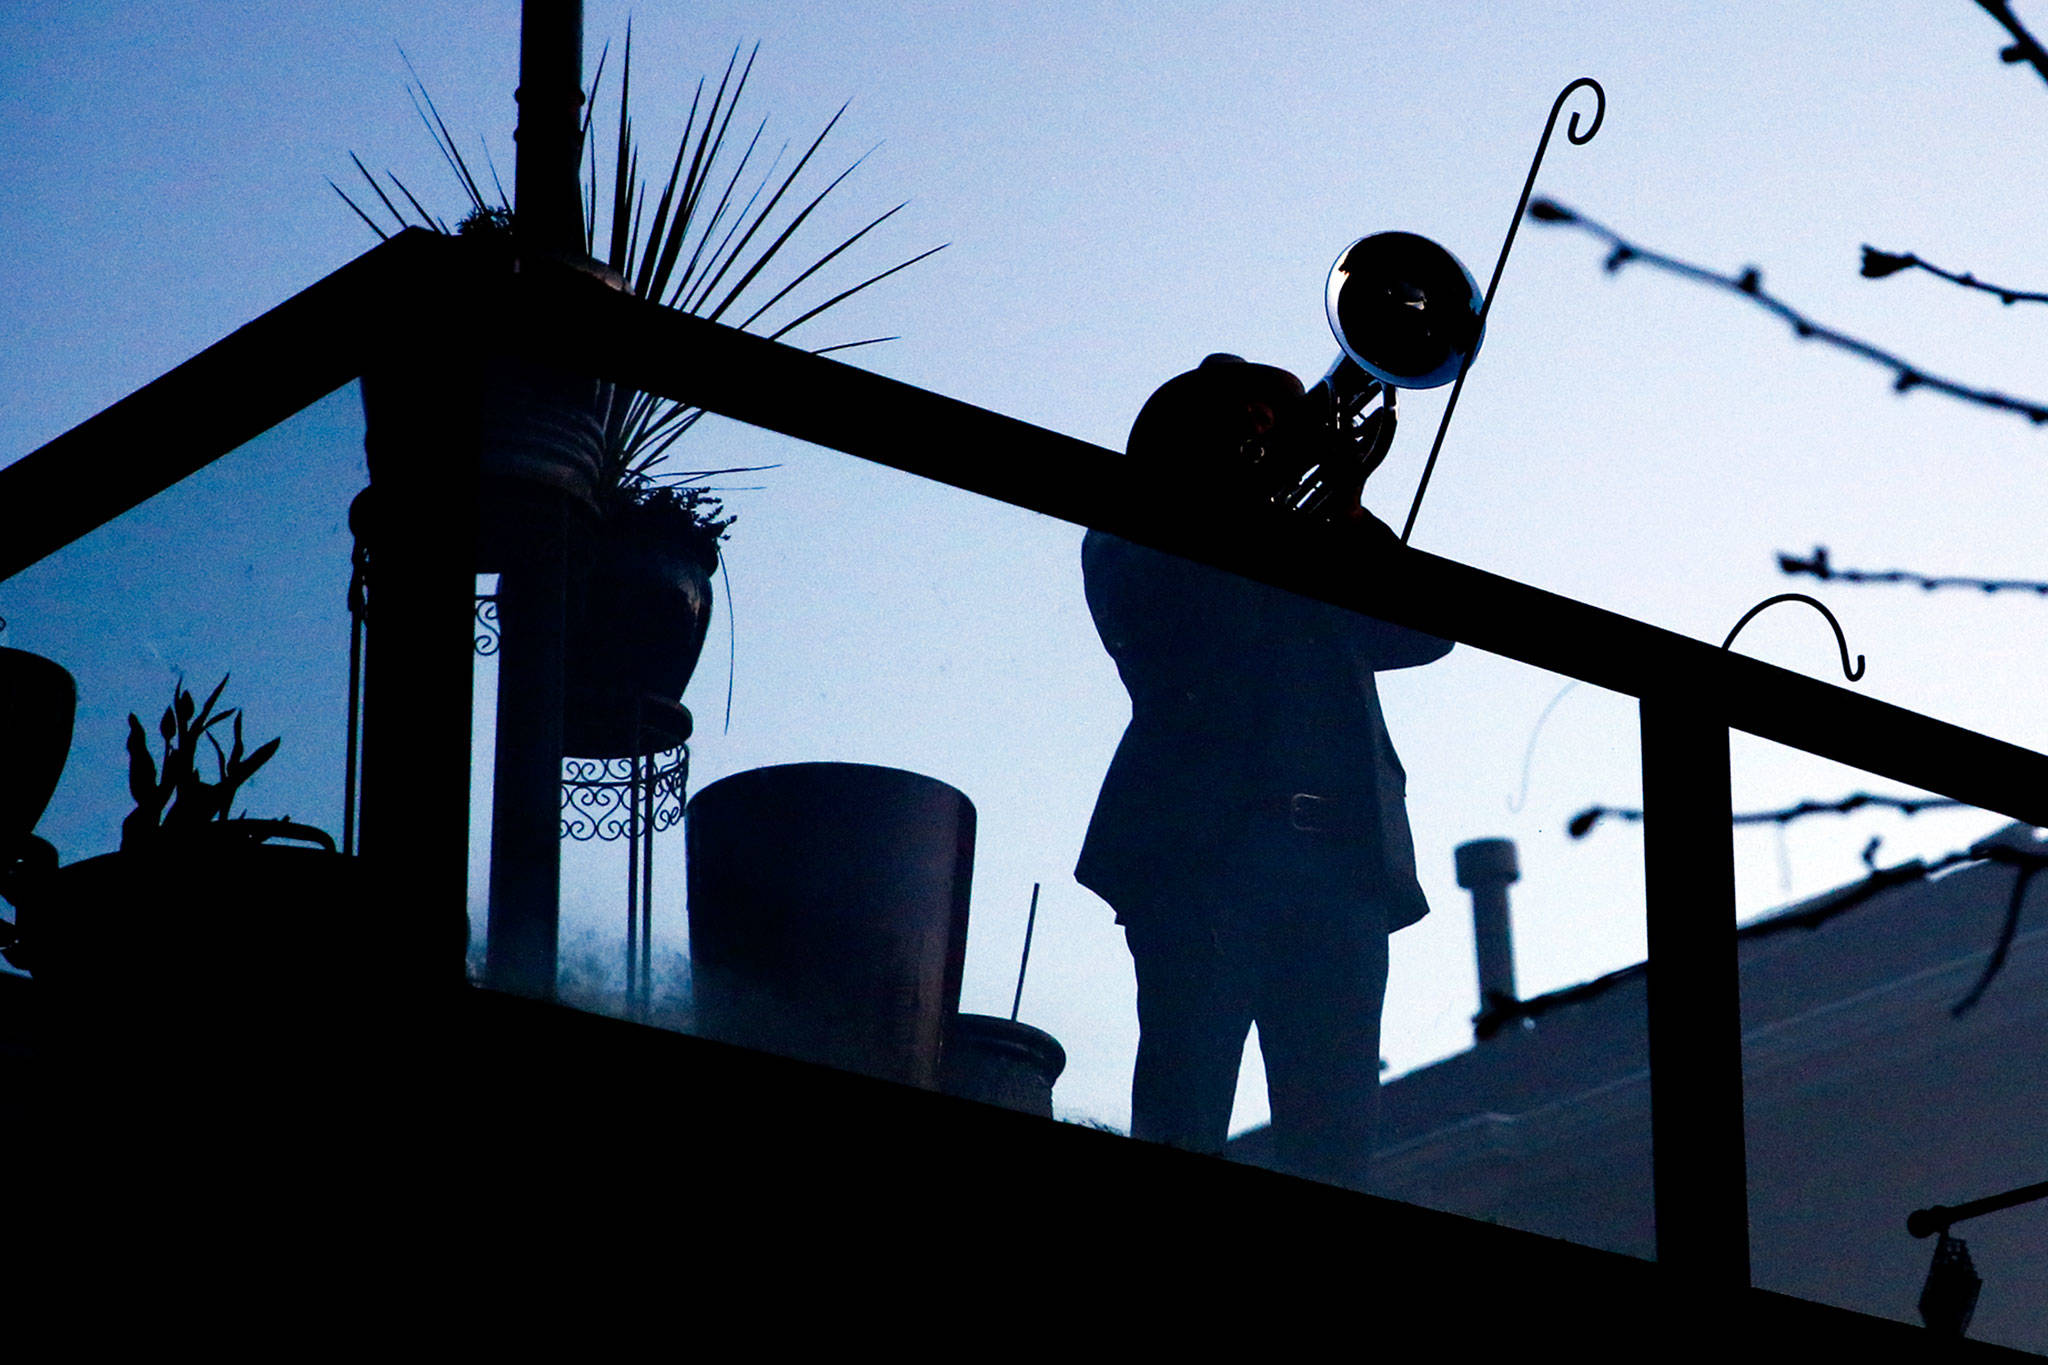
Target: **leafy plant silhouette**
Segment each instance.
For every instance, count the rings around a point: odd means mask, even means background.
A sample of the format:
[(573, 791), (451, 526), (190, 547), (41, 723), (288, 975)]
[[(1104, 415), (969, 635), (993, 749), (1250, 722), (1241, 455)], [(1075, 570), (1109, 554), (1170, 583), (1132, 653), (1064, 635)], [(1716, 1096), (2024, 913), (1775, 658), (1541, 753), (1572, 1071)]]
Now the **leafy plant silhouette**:
[[(180, 682), (157, 727), (164, 748), (160, 770), (139, 717), (131, 712), (127, 742), (130, 793), (137, 806), (122, 822), (121, 848), (128, 852), (169, 836), (189, 833), (227, 818), (237, 790), (276, 753), (281, 739), (274, 738), (245, 753), (240, 708), (213, 711), (229, 680), (226, 675), (202, 704), (195, 704), (192, 693)], [(216, 780), (201, 777), (199, 761), (202, 741), (213, 748)], [(224, 749), (212, 731), (232, 721), (232, 748)]]

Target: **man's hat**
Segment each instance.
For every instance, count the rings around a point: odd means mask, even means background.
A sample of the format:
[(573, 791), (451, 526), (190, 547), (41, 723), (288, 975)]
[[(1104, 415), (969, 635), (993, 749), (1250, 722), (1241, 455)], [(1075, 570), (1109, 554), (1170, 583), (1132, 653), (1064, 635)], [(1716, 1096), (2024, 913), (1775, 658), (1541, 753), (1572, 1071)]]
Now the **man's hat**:
[(1127, 441), (1127, 454), (1135, 457), (1171, 459), (1187, 451), (1213, 445), (1221, 435), (1237, 428), (1245, 403), (1262, 402), (1280, 411), (1302, 398), (1305, 387), (1295, 375), (1278, 367), (1250, 362), (1237, 355), (1222, 353), (1208, 355), (1196, 368), (1169, 379), (1150, 396), (1136, 418)]

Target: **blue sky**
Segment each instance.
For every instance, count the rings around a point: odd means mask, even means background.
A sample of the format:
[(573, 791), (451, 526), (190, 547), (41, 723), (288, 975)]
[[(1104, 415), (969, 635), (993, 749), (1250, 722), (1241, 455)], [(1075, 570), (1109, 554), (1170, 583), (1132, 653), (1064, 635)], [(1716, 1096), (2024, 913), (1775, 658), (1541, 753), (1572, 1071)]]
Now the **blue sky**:
[[(2048, 308), (2002, 307), (1920, 276), (1858, 278), (1865, 241), (2026, 287), (2048, 287), (2039, 233), (2048, 205), (2034, 162), (2048, 126), (2048, 84), (1996, 58), (2006, 35), (1967, 0), (1885, 4), (821, 5), (642, 5), (634, 15), (639, 118), (650, 145), (676, 136), (689, 85), (741, 42), (763, 44), (749, 104), (792, 138), (854, 101), (834, 142), (843, 161), (880, 144), (847, 190), (845, 222), (908, 197), (877, 256), (950, 246), (812, 337), (901, 333), (858, 364), (1116, 449), (1150, 388), (1215, 349), (1317, 374), (1335, 354), (1320, 304), (1328, 264), (1353, 236), (1398, 227), (1437, 237), (1486, 280), (1551, 98), (1574, 76), (1598, 77), (1611, 104), (1596, 141), (1551, 147), (1541, 189), (1642, 241), (1726, 271), (1750, 265), (1798, 307), (1944, 373), (2041, 397)], [(1533, 225), (1523, 231), (1414, 538), (1418, 546), (1716, 643), (1755, 600), (1788, 588), (1774, 555), (1827, 543), (1840, 564), (2045, 578), (2038, 485), (2048, 432), (1925, 394), (1893, 397), (1882, 371), (1808, 345), (1742, 302), (1636, 269), (1606, 276), (1597, 243)], [(459, 134), (482, 134), (510, 177), (516, 4), (29, 4), (0, 13), (0, 396), (0, 463), (29, 451), (367, 249), (370, 236), (327, 187), (355, 151), (453, 212), (458, 197), (406, 101), (402, 46)], [(705, 463), (783, 463), (733, 500), (738, 670), (732, 734), (717, 733), (726, 677), (717, 634), (694, 690), (697, 784), (757, 763), (831, 757), (904, 765), (955, 781), (983, 811), (967, 1007), (1006, 1011), (1031, 882), (1046, 884), (1024, 1015), (1062, 1037), (1074, 1059), (1061, 1107), (1121, 1121), (1133, 1038), (1128, 965), (1106, 909), (1067, 877), (1123, 701), (1081, 608), (1074, 530), (718, 422), (691, 436)], [(1532, 760), (1526, 804), (1514, 811), (1530, 730), (1562, 681), (1468, 652), (1384, 682), (1389, 721), (1408, 768), (1423, 878), (1437, 913), (1396, 938), (1385, 1051), (1403, 1069), (1461, 1046), (1474, 1003), (1469, 930), (1449, 851), (1461, 839), (1506, 833), (1523, 846), (1516, 928), (1525, 990), (1569, 985), (1641, 955), (1640, 842), (1631, 827), (1565, 840), (1570, 813), (1637, 797), (1633, 704), (1581, 687), (1554, 711)], [(1869, 668), (1860, 690), (2039, 749), (2048, 745), (2043, 605), (2032, 598), (1821, 587)], [(1883, 834), (1886, 859), (1953, 848), (1996, 822), (1960, 815), (1823, 821), (1736, 836), (1745, 914), (1851, 878), (1867, 837)], [(1843, 795), (1868, 779), (1738, 739), (1737, 807)], [(1834, 642), (1811, 614), (1779, 609), (1744, 631), (1743, 650), (1825, 678)], [(1405, 402), (1402, 437), (1367, 502), (1398, 525), (1440, 410), (1441, 392)], [(610, 873), (572, 864), (571, 922), (611, 933)], [(332, 454), (354, 439), (345, 401), (306, 419), (305, 439)], [(56, 599), (0, 590), (22, 648)], [(588, 4), (587, 50), (624, 33), (626, 6)], [(461, 318), (392, 318), (461, 345)], [(1252, 1071), (1238, 1121), (1263, 1111)], [(105, 699), (110, 715), (161, 701)], [(656, 932), (681, 939), (679, 906)]]

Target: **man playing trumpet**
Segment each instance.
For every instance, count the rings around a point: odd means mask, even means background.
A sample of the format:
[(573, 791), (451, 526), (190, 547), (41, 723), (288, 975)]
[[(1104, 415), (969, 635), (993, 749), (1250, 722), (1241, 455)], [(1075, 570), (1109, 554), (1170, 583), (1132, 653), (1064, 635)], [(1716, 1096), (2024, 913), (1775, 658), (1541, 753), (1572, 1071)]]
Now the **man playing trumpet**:
[[(1132, 1136), (1208, 1153), (1222, 1150), (1248, 1030), (1258, 1024), (1280, 1164), (1301, 1175), (1362, 1189), (1373, 1140), (1389, 934), (1426, 914), (1405, 807), (1405, 774), (1389, 738), (1373, 680), (1376, 672), (1428, 663), (1448, 653), (1449, 643), (1091, 530), (1083, 542), (1083, 571), (1090, 612), (1130, 696), (1133, 715), (1104, 780), (1075, 876), (1106, 899), (1124, 927), (1137, 978), (1140, 1039), (1133, 1085)], [(1158, 388), (1137, 416), (1126, 449), (1140, 481), (1187, 501), (1237, 487), (1265, 505), (1251, 470), (1304, 414), (1304, 386), (1288, 371), (1217, 354)], [(1358, 505), (1363, 483), (1392, 433), (1322, 430), (1318, 437), (1361, 444), (1358, 459), (1331, 458), (1326, 507), (1357, 524), (1361, 535), (1393, 536)]]

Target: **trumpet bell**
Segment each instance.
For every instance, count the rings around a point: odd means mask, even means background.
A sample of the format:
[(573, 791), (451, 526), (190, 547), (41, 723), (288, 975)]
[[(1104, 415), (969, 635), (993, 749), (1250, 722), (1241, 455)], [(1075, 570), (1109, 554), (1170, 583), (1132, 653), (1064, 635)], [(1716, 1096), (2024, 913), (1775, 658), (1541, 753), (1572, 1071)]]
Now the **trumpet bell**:
[(1473, 276), (1452, 253), (1430, 239), (1403, 231), (1386, 231), (1359, 239), (1344, 250), (1330, 271), (1326, 291), (1326, 310), (1331, 328), (1344, 354), (1367, 373), (1391, 387), (1420, 389), (1440, 386), (1453, 381), (1480, 346), (1482, 298)]

